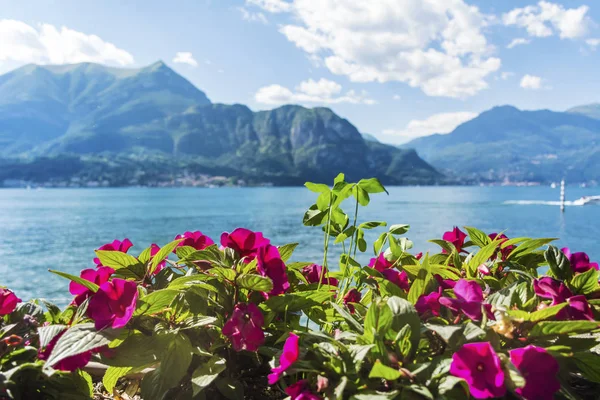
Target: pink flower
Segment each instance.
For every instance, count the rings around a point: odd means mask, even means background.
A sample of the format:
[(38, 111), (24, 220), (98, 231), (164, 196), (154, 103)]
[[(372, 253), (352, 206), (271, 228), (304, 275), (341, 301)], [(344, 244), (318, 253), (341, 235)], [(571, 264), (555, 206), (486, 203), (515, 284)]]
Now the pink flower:
[(384, 277), (389, 281), (393, 283), (407, 292), (410, 288), (407, 272), (403, 271), (401, 272), (395, 269), (387, 269), (381, 272)]
[(244, 350), (251, 351), (256, 351), (263, 343), (265, 339), (264, 333), (262, 329), (264, 322), (264, 318), (259, 308), (254, 303), (237, 303), (230, 318), (224, 325), (221, 332), (229, 338), (235, 351), (240, 351)]
[(415, 257), (418, 261), (419, 260), (422, 258), (423, 254), (424, 253), (420, 252), (419, 253), (415, 255)]
[(265, 238), (261, 232), (254, 232), (244, 228), (238, 228), (230, 233), (224, 232), (221, 236), (221, 245), (235, 250), (241, 258), (248, 257), (248, 262), (257, 256), (258, 251), (260, 247), (270, 244), (269, 240)]
[[(86, 366), (91, 359), (93, 352), (98, 349), (93, 349), (76, 355), (65, 358), (54, 365), (53, 368), (57, 370), (73, 372)], [(38, 352), (38, 359), (43, 360), (47, 360), (50, 356), (56, 344), (60, 338), (66, 331), (66, 329), (53, 338), (43, 350), (41, 348)]]
[(274, 246), (269, 244), (260, 248), (257, 257), (257, 271), (263, 276), (269, 277), (273, 283), (273, 289), (267, 294), (273, 296), (283, 294), (290, 287), (288, 280), (285, 264), (281, 258), (278, 249)]
[(577, 295), (567, 299), (568, 305), (561, 309), (556, 315), (556, 320), (588, 320), (593, 321), (595, 320), (594, 315), (591, 308), (584, 295)]
[(355, 306), (349, 303), (359, 303), (362, 297), (362, 294), (356, 289), (352, 289), (344, 296), (343, 301), (343, 303), (347, 305), (348, 308), (352, 314), (355, 312)]
[(443, 288), (439, 287), (437, 292), (433, 292), (427, 295), (421, 295), (417, 301), (415, 307), (418, 313), (422, 316), (426, 315), (429, 311), (433, 316), (439, 316), (441, 307), (439, 301), (441, 297)]
[(578, 273), (585, 272), (591, 269), (599, 269), (598, 263), (591, 263), (589, 257), (586, 253), (582, 252), (571, 253), (570, 249), (565, 247), (561, 249), (565, 256), (568, 258), (573, 272)]
[(464, 379), (468, 385), (471, 395), (477, 399), (484, 399), (504, 396), (506, 392), (504, 384), (504, 372), (501, 365), (501, 361), (489, 342), (481, 342), (465, 344), (453, 355), (450, 370), (451, 375)]
[(178, 245), (178, 247), (184, 246), (188, 246), (192, 247), (197, 250), (202, 250), (209, 246), (214, 244), (213, 240), (199, 231), (191, 232), (188, 231), (183, 234), (177, 235), (174, 239), (184, 239)]
[(8, 289), (0, 288), (0, 316), (11, 314), (15, 309), (17, 304), (21, 302), (21, 301), (12, 291)]
[(301, 380), (290, 386), (284, 391), (289, 395), (291, 400), (320, 400), (323, 398), (318, 395), (313, 393), (310, 389), (309, 384), (307, 380)]
[(560, 390), (561, 384), (556, 377), (559, 371), (559, 367), (558, 363), (545, 349), (530, 345), (529, 346), (509, 351), (511, 361), (520, 372), (525, 379), (525, 386), (521, 388), (516, 388), (516, 393), (522, 396), (527, 400), (550, 400), (554, 399), (554, 393)]
[[(444, 240), (452, 243), (456, 249), (458, 253), (463, 252), (463, 248), (467, 235), (463, 232), (457, 227), (453, 227), (455, 228), (451, 231), (445, 232), (442, 238)], [(441, 252), (446, 253), (445, 249)]]
[(453, 280), (449, 279), (443, 279), (439, 274), (435, 274), (434, 277), (440, 286), (445, 290), (454, 288), (457, 282)]
[(91, 297), (87, 311), (89, 317), (95, 321), (95, 329), (100, 330), (109, 327), (115, 329), (124, 327), (131, 318), (136, 307), (136, 303), (138, 295), (137, 286), (135, 282), (121, 279), (114, 279), (100, 285), (99, 290)]
[(551, 305), (556, 305), (565, 302), (569, 298), (573, 296), (572, 292), (568, 289), (564, 283), (547, 276), (540, 279), (533, 279), (533, 285), (534, 291), (539, 297), (548, 299), (552, 299)]
[(328, 278), (327, 276), (328, 272), (327, 268), (316, 264), (312, 264), (307, 266), (302, 269), (302, 273), (309, 283), (318, 283), (320, 278), (322, 284), (334, 286), (338, 286), (338, 280), (334, 278)]
[(298, 344), (299, 340), (299, 337), (293, 333), (290, 334), (284, 345), (282, 354), (281, 354), (278, 367), (272, 369), (272, 373), (268, 377), (269, 384), (272, 385), (278, 381), (282, 375), (292, 364), (298, 360), (299, 354), (299, 348)]
[[(81, 271), (80, 276), (81, 278), (94, 283), (99, 286), (108, 281), (110, 277), (115, 271), (109, 267), (100, 266), (95, 269), (85, 269)], [(69, 289), (70, 293), (76, 296), (73, 303), (79, 306), (88, 298), (93, 295), (93, 292), (81, 284), (74, 282), (70, 282)]]
[(384, 253), (380, 253), (378, 257), (376, 258), (371, 258), (369, 265), (369, 267), (370, 267), (380, 272), (382, 272), (387, 269), (392, 268), (394, 263), (389, 261), (385, 258)]
[(477, 282), (460, 279), (453, 288), (456, 299), (454, 299), (443, 297), (439, 299), (440, 304), (445, 306), (456, 312), (461, 312), (469, 318), (475, 321), (481, 321), (483, 316), (482, 311), (482, 307), (484, 308), (489, 319), (495, 319), (493, 314), (491, 311), (491, 304), (483, 304), (483, 293), (481, 288)]
[[(116, 251), (120, 252), (127, 253), (129, 249), (133, 246), (132, 242), (126, 237), (123, 241), (115, 240), (111, 243), (106, 244), (100, 247), (98, 250), (107, 251)], [(94, 258), (94, 262), (97, 266), (101, 266), (101, 262), (98, 258)]]
[[(502, 260), (505, 261), (516, 246), (514, 245), (510, 245), (503, 248), (498, 248), (492, 257), (493, 260), (497, 257), (498, 251), (499, 253), (500, 251)], [(493, 241), (497, 239), (501, 239), (499, 243), (499, 245), (501, 245), (505, 242), (509, 240), (509, 239), (506, 235), (502, 234), (498, 235), (497, 233), (491, 233), (491, 234), (487, 236)]]
[[(156, 254), (160, 251), (160, 247), (157, 244), (153, 243), (150, 248), (150, 257), (151, 255), (150, 261), (152, 261), (152, 260)], [(166, 261), (163, 261), (159, 263), (154, 271), (154, 275), (158, 274), (166, 265)]]

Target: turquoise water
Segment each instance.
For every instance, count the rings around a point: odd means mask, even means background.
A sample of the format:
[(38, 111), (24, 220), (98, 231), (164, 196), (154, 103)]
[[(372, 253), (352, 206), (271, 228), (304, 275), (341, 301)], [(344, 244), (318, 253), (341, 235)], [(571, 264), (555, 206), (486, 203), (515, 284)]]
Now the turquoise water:
[[(0, 285), (10, 286), (21, 298), (42, 297), (64, 304), (69, 301), (68, 282), (47, 272), (49, 268), (76, 274), (82, 269), (91, 267), (95, 248), (114, 239), (130, 238), (135, 246), (130, 252), (136, 255), (152, 242), (162, 245), (172, 240), (176, 234), (189, 230), (201, 230), (217, 241), (221, 233), (241, 226), (261, 231), (276, 244), (301, 242), (294, 256), (295, 260), (320, 262), (322, 258), (322, 232), (317, 228), (304, 227), (301, 222), (304, 211), (312, 204), (316, 195), (303, 188), (225, 188), (215, 189), (193, 188), (127, 188), (123, 189), (60, 189), (30, 190), (12, 189), (0, 190)], [(415, 251), (438, 250), (426, 240), (439, 237), (454, 225), (471, 225), (488, 232), (505, 230), (508, 236), (558, 237), (560, 246), (568, 246), (578, 251), (585, 251), (596, 261), (600, 260), (600, 205), (569, 206), (563, 215), (553, 203), (559, 198), (558, 190), (547, 187), (518, 188), (513, 187), (389, 187), (390, 195), (374, 195), (370, 207), (360, 210), (359, 220), (384, 220), (391, 224), (407, 223), (413, 226), (407, 235), (415, 244)], [(567, 188), (567, 199), (574, 200), (585, 195), (600, 195), (600, 189)]]

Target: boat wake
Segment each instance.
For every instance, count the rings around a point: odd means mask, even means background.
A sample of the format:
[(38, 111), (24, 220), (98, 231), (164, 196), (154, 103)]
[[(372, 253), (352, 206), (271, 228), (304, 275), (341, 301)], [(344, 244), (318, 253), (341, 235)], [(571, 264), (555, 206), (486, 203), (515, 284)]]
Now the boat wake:
[[(558, 206), (562, 205), (560, 201), (552, 201), (530, 200), (509, 200), (504, 202), (504, 204), (523, 205), (541, 205)], [(586, 204), (586, 202), (579, 199), (574, 201), (565, 201), (564, 204), (566, 206), (582, 206)]]

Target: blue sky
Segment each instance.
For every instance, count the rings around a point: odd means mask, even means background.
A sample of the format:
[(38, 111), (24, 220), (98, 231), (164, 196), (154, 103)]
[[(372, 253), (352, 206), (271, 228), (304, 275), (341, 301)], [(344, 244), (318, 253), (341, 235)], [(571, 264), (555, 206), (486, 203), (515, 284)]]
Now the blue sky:
[(127, 67), (140, 67), (161, 59), (204, 91), (213, 102), (246, 104), (255, 110), (272, 108), (285, 103), (298, 103), (308, 106), (327, 106), (356, 125), (361, 132), (370, 133), (387, 142), (401, 143), (418, 136), (450, 130), (460, 122), (496, 105), (511, 104), (523, 109), (546, 109), (563, 110), (576, 105), (600, 101), (598, 71), (600, 63), (600, 1), (427, 0), (176, 0), (166, 1), (0, 0), (0, 74), (27, 63), (65, 63), (92, 61)]

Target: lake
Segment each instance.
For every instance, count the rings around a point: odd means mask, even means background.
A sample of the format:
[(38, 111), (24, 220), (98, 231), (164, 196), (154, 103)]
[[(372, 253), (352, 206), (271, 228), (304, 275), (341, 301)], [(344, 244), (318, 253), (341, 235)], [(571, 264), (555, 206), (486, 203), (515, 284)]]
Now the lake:
[[(93, 250), (114, 239), (128, 237), (135, 245), (129, 252), (136, 255), (153, 242), (163, 246), (185, 230), (200, 230), (217, 241), (221, 233), (240, 227), (261, 231), (276, 245), (294, 242), (300, 243), (293, 260), (322, 262), (322, 231), (302, 225), (303, 212), (315, 201), (315, 195), (304, 188), (167, 188), (116, 188), (112, 189), (56, 189), (34, 190), (8, 189), (0, 190), (0, 285), (9, 286), (20, 298), (43, 297), (63, 305), (70, 301), (67, 281), (48, 272), (49, 268), (76, 274), (82, 269), (92, 267)], [(594, 261), (600, 260), (600, 205), (568, 206), (564, 214), (556, 204), (560, 191), (547, 187), (391, 187), (388, 194), (373, 195), (371, 206), (360, 210), (359, 220), (383, 220), (391, 224), (406, 223), (412, 226), (407, 236), (415, 243), (415, 251), (439, 250), (428, 239), (438, 238), (454, 226), (475, 226), (489, 233), (504, 230), (508, 236), (559, 237), (558, 245), (587, 252)], [(567, 187), (567, 199), (574, 200), (582, 196), (600, 194), (600, 189)], [(372, 254), (371, 249), (362, 259), (365, 263)], [(347, 212), (354, 206), (346, 204)]]

